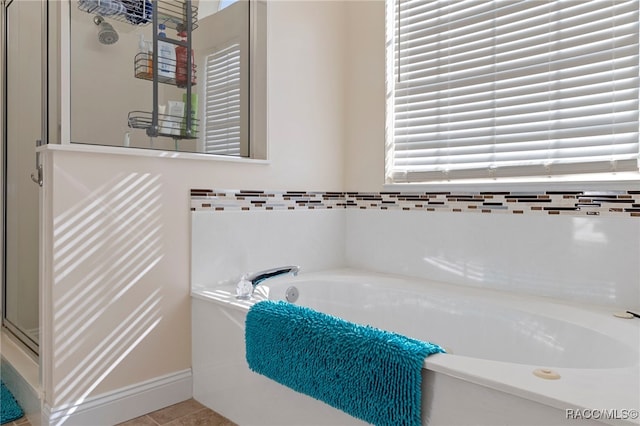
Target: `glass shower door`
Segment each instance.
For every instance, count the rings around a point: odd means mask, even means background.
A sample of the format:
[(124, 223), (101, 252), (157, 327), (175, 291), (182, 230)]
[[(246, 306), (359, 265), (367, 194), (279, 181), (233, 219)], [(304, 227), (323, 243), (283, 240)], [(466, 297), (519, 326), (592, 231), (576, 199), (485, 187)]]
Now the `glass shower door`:
[(31, 175), (35, 169), (35, 141), (41, 139), (42, 117), (42, 55), (42, 3), (38, 1), (4, 0), (3, 53), (3, 168), (4, 224), (3, 324), (37, 354), (39, 341), (39, 185), (32, 181)]

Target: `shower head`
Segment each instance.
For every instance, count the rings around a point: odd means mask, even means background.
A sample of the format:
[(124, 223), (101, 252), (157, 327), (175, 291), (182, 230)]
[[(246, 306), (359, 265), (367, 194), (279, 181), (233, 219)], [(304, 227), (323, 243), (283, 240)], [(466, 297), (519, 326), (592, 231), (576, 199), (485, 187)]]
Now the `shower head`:
[(98, 37), (99, 42), (105, 45), (109, 45), (113, 44), (117, 42), (119, 38), (118, 34), (115, 30), (112, 25), (105, 21), (103, 17), (99, 15), (96, 15), (93, 20), (95, 24), (99, 26)]

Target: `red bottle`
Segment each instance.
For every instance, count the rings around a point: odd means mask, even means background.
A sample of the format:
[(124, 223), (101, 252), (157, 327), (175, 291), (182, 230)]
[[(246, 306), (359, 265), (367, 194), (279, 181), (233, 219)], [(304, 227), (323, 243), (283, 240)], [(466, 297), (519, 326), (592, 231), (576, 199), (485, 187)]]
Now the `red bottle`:
[[(187, 83), (187, 47), (183, 46), (176, 46), (175, 50), (176, 52), (176, 85), (179, 87), (186, 87)], [(196, 83), (194, 53), (192, 48), (191, 53), (192, 75), (192, 85)], [(183, 31), (178, 34), (183, 42), (186, 42), (186, 32)]]

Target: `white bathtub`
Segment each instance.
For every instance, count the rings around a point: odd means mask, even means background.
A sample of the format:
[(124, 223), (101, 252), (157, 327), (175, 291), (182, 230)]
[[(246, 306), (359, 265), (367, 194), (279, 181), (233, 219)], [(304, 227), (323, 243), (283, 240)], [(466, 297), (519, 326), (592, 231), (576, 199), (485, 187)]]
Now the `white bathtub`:
[[(257, 299), (283, 300), (287, 287), (294, 285), (299, 291), (299, 304), (355, 322), (366, 324), (436, 343), (446, 348), (449, 353), (430, 356), (425, 360), (423, 374), (423, 425), (446, 425), (640, 425), (640, 319), (621, 319), (596, 307), (586, 308), (549, 299), (518, 296), (502, 292), (441, 284), (418, 279), (346, 270), (338, 270), (271, 279), (263, 284)], [(356, 425), (362, 422), (309, 397), (295, 392), (249, 370), (245, 361), (244, 344), (244, 319), (251, 302), (235, 300), (233, 285), (210, 288), (194, 284), (192, 317), (194, 398), (242, 425)], [(550, 380), (533, 375), (535, 369), (549, 369), (560, 375), (560, 379)]]

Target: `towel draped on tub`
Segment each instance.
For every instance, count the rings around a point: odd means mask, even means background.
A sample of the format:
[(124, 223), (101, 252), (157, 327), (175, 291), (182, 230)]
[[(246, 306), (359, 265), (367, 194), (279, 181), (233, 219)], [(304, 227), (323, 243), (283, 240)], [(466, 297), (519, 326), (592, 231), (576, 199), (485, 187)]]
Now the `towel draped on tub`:
[(355, 324), (339, 318), (286, 302), (262, 301), (252, 306), (247, 315), (245, 327), (246, 357), (250, 369), (292, 389), (320, 400), (353, 416), (375, 425), (421, 425), (421, 369), (426, 356), (445, 351), (438, 345), (413, 339), (369, 326)]

